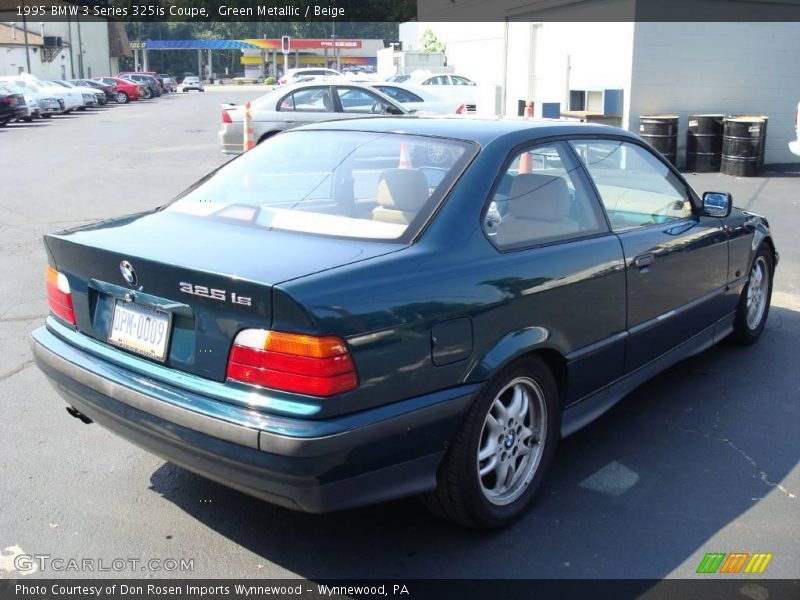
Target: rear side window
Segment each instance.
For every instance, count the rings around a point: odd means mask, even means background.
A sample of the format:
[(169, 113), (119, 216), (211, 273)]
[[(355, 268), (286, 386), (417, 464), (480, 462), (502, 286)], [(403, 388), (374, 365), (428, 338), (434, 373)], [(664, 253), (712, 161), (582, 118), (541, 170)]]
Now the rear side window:
[(378, 96), (357, 88), (341, 87), (337, 87), (336, 89), (343, 112), (350, 113), (382, 113), (386, 107), (386, 102)]
[(619, 231), (669, 222), (692, 216), (691, 202), (685, 185), (661, 160), (648, 150), (636, 144), (614, 140), (573, 140), (571, 144), (584, 163), (599, 193), (613, 229)]
[[(223, 167), (208, 179), (179, 197), (167, 210), (254, 227), (360, 239), (408, 241), (424, 224), (478, 149), (472, 144), (458, 141), (399, 134), (326, 130), (298, 130), (277, 135)], [(433, 166), (430, 157), (432, 152), (439, 160)]]
[(312, 112), (335, 112), (335, 108), (329, 87), (320, 87), (318, 88), (305, 88), (292, 93), (284, 97), (279, 103), (278, 110), (283, 111)]
[(593, 235), (607, 231), (607, 226), (599, 206), (593, 196), (587, 181), (563, 141), (526, 149), (514, 156), (497, 184), (484, 218), (484, 232), (499, 249), (511, 249)]
[(410, 91), (392, 86), (376, 86), (377, 89), (386, 95), (399, 102), (404, 103), (408, 103), (423, 102), (423, 99)]

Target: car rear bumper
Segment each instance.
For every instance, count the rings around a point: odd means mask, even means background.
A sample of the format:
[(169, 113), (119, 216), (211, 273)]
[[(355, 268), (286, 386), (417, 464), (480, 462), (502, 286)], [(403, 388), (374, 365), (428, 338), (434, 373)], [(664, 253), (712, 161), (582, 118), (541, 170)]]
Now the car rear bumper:
[(31, 335), (35, 362), (67, 403), (94, 421), (175, 464), (236, 489), (278, 505), (310, 512), (324, 512), (360, 506), (424, 492), (435, 488), (437, 468), (478, 386), (463, 386), (352, 415), (323, 420), (289, 418), (237, 407), (143, 376), (69, 343), (48, 327), (40, 327)]

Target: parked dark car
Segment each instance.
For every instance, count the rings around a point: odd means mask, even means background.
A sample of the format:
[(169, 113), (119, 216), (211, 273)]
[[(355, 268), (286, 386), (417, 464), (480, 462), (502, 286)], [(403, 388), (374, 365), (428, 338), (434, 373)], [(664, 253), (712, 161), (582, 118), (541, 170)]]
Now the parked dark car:
[(92, 79), (73, 79), (67, 81), (77, 86), (91, 87), (102, 91), (106, 97), (106, 102), (111, 101), (117, 102), (117, 94), (116, 85), (105, 83)]
[(120, 74), (119, 77), (132, 82), (142, 84), (146, 86), (146, 90), (143, 99), (149, 99), (155, 97), (160, 97), (162, 94), (161, 86), (157, 80), (150, 75), (140, 74)]
[[(97, 422), (185, 468), (277, 504), (311, 512), (331, 511), (422, 493), (437, 513), (472, 528), (499, 528), (517, 519), (530, 503), (555, 455), (557, 440), (587, 425), (647, 378), (727, 337), (746, 345), (759, 339), (767, 319), (777, 254), (766, 218), (733, 207), (725, 192), (696, 193), (667, 161), (632, 133), (599, 125), (512, 121), (379, 117), (315, 124), (276, 135), (210, 175), (160, 209), (47, 235), (49, 318), (33, 335), (35, 361), (67, 401), (71, 415)], [(435, 167), (414, 165), (415, 146), (444, 145), (451, 160)]]
[(24, 95), (8, 88), (0, 84), (0, 127), (5, 126), (8, 122), (24, 118), (28, 115), (28, 107)]

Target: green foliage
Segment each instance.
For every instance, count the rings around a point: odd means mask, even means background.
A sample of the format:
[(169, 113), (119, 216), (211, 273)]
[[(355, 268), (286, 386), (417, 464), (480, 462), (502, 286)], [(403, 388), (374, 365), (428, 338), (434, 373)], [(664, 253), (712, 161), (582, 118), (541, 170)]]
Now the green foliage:
[(264, 83), (266, 85), (275, 85), (276, 81), (275, 77), (269, 76), (265, 78)]
[(422, 51), (429, 53), (445, 53), (445, 45), (440, 41), (432, 30), (428, 29), (423, 34), (421, 41)]

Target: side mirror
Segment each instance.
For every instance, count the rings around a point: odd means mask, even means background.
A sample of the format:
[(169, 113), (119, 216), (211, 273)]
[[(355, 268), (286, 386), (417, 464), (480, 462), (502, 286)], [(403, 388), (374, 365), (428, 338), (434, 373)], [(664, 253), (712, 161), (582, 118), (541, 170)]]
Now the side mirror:
[(397, 107), (392, 105), (386, 105), (385, 111), (385, 114), (394, 115), (400, 115), (404, 114), (404, 111)]
[(705, 192), (703, 195), (703, 211), (704, 215), (712, 217), (723, 218), (729, 216), (732, 208), (733, 202), (732, 196), (728, 193), (724, 192)]

